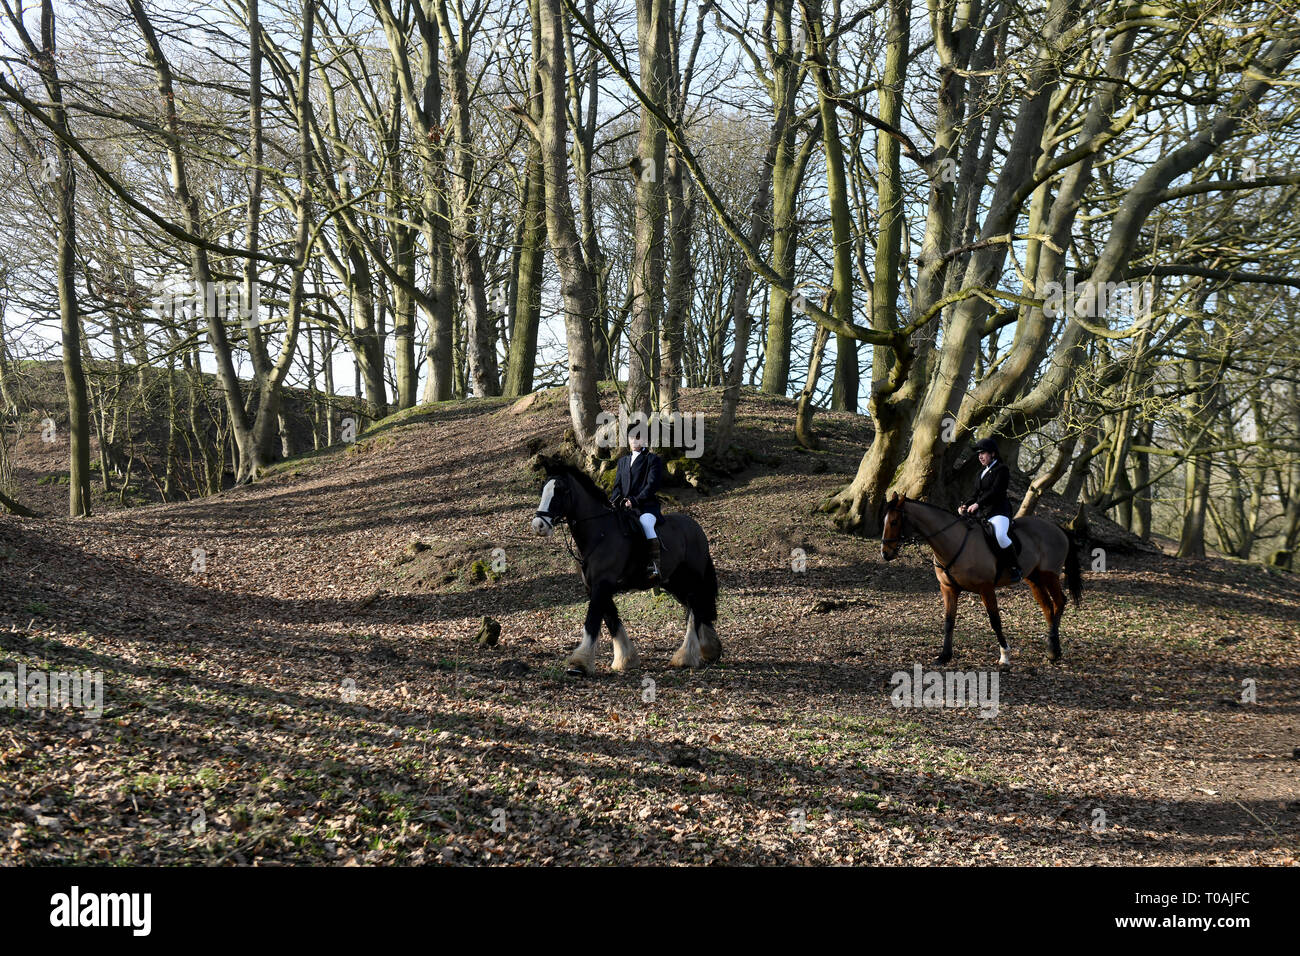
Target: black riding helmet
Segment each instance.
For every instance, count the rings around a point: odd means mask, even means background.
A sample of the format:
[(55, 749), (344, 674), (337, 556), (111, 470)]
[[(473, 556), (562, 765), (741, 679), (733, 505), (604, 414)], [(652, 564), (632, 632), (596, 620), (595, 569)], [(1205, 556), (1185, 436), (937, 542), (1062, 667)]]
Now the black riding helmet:
[(995, 439), (988, 437), (974, 442), (973, 446), (974, 452), (987, 452), (991, 454), (996, 458), (1000, 458), (999, 450)]

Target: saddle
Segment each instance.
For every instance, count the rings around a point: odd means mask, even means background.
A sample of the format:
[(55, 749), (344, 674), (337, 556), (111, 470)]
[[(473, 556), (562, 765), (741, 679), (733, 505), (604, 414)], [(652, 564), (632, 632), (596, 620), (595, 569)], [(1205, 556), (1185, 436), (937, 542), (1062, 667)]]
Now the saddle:
[(625, 582), (634, 586), (641, 586), (643, 582), (645, 565), (648, 559), (649, 550), (648, 543), (636, 511), (628, 508), (620, 501), (613, 502), (616, 519), (616, 527), (623, 538), (629, 541), (630, 549), (630, 557), (628, 567), (621, 577)]
[(636, 513), (633, 509), (625, 508), (620, 501), (615, 507), (615, 511), (618, 517), (618, 526), (623, 536), (644, 542), (645, 536)]
[[(978, 523), (985, 536), (986, 541), (992, 553), (997, 554), (1002, 549), (997, 540), (996, 533), (989, 519), (978, 519)], [(1020, 553), (1020, 543), (1015, 535), (1017, 528), (1016, 520), (1012, 517), (1008, 529), (1008, 536), (1016, 553)]]
[[(649, 554), (649, 545), (636, 511), (623, 507), (620, 501), (615, 508), (617, 516), (617, 526), (623, 537), (631, 542), (629, 564), (623, 578), (627, 583), (637, 587), (646, 587), (644, 571)], [(668, 580), (682, 557), (681, 530), (673, 524), (672, 515), (665, 515), (656, 526), (661, 549), (660, 562), (661, 580)]]

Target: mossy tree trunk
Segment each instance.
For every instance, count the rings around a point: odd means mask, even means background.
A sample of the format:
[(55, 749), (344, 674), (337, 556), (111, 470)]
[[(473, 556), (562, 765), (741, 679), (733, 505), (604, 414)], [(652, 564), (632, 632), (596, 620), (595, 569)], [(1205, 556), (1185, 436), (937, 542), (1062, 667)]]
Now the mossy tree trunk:
[[(509, 397), (519, 397), (532, 391), (536, 360), (546, 236), (546, 200), (541, 148), (535, 138), (531, 138), (527, 152), (519, 248), (515, 268), (516, 293), (513, 305), (512, 331), (504, 394)], [(541, 47), (540, 24), (535, 16), (531, 21), (533, 55), (529, 75), (530, 97), (528, 107), (530, 118), (535, 125), (541, 121), (541, 86), (536, 53)]]
[[(630, 412), (651, 411), (651, 390), (656, 380), (657, 338), (663, 309), (666, 195), (666, 140), (662, 122), (645, 107), (641, 111), (636, 153), (629, 167), (633, 178), (634, 244), (630, 268), (631, 308), (628, 336), (628, 384), (626, 401)], [(637, 26), (641, 86), (652, 101), (665, 110), (668, 106), (670, 0), (636, 0)]]
[[(63, 368), (68, 407), (70, 439), (70, 479), (69, 514), (74, 517), (91, 515), (89, 398), (82, 360), (82, 330), (76, 288), (77, 257), (76, 216), (76, 173), (70, 148), (62, 140), (57, 147), (59, 161), (54, 186), (57, 192), (57, 283), (60, 312)], [(51, 0), (41, 0), (41, 44), (39, 50), (29, 49), (34, 58), (51, 103), (51, 113), (59, 133), (66, 137), (70, 134), (57, 62), (56, 18)], [(28, 47), (33, 47), (23, 30)]]
[(560, 274), (568, 352), (568, 386), (571, 423), (577, 444), (589, 455), (597, 456), (596, 427), (600, 407), (597, 390), (598, 370), (595, 365), (592, 343), (592, 324), (598, 310), (597, 278), (577, 232), (568, 186), (568, 125), (563, 20), (560, 0), (532, 0), (530, 11), (539, 22), (540, 46), (538, 69), (541, 80), (542, 122), (536, 125), (526, 113), (521, 115), (540, 144), (545, 181), (547, 236)]

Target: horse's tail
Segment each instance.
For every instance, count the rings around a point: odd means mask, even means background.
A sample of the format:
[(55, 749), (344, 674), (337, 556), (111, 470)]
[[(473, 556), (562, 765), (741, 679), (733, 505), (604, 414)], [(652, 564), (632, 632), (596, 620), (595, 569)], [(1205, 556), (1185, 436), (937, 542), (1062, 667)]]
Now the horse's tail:
[(665, 584), (665, 588), (679, 601), (694, 618), (697, 625), (715, 625), (717, 617), (718, 580), (707, 538), (697, 522), (683, 516), (681, 543), (685, 553)]
[(1073, 603), (1077, 606), (1081, 604), (1082, 598), (1082, 578), (1079, 563), (1079, 549), (1076, 535), (1070, 528), (1062, 528), (1067, 537), (1068, 547), (1064, 571), (1067, 585)]
[(697, 616), (697, 621), (705, 623), (711, 626), (716, 624), (717, 612), (718, 581), (715, 567), (710, 553), (706, 549), (705, 556), (705, 567), (702, 575), (699, 594), (696, 606)]

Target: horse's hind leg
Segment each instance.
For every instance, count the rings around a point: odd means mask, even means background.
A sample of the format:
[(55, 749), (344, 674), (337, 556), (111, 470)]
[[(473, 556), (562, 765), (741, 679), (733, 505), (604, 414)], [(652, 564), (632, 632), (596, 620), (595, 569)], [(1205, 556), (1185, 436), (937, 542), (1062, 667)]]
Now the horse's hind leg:
[(942, 651), (935, 660), (935, 664), (946, 664), (951, 660), (953, 652), (953, 638), (959, 590), (940, 579), (941, 589), (944, 603), (945, 613), (944, 642)]
[(706, 623), (700, 622), (696, 628), (702, 659), (705, 663), (714, 663), (722, 657), (722, 646), (713, 625)]
[(639, 655), (629, 639), (614, 602), (610, 599), (605, 617), (605, 622), (613, 640), (614, 650), (611, 669), (616, 672), (622, 672), (640, 667), (640, 660)]
[[(1059, 618), (1049, 589), (1046, 583), (1047, 572), (1038, 571), (1031, 574), (1027, 580), (1034, 598), (1041, 610), (1048, 626), (1047, 638), (1049, 643), (1049, 647), (1055, 645), (1054, 636), (1056, 622)], [(1056, 649), (1059, 657), (1059, 644)]]
[(1051, 572), (1043, 572), (1041, 577), (1048, 601), (1044, 605), (1045, 615), (1050, 609), (1049, 624), (1049, 655), (1052, 662), (1058, 662), (1062, 655), (1059, 636), (1059, 623), (1066, 604), (1066, 599), (1061, 584), (1059, 575)]
[(984, 589), (981, 593), (989, 618), (990, 622), (997, 637), (1000, 649), (999, 668), (1008, 668), (1011, 663), (1008, 642), (1004, 635), (995, 589), (991, 586)]
[(601, 621), (607, 609), (612, 606), (612, 589), (602, 584), (597, 584), (592, 588), (588, 611), (585, 619), (582, 641), (566, 659), (567, 673), (573, 676), (589, 676), (595, 673), (595, 647), (599, 636)]
[(670, 660), (671, 666), (697, 668), (703, 663), (712, 663), (722, 656), (722, 646), (712, 622), (709, 618), (716, 617), (716, 599), (710, 595), (710, 584), (705, 576), (697, 574), (684, 566), (680, 566), (667, 590), (688, 609), (687, 630), (683, 644)]
[(694, 613), (693, 612), (688, 616), (687, 629), (683, 643), (670, 659), (670, 667), (697, 669), (702, 663), (700, 643), (698, 637)]

